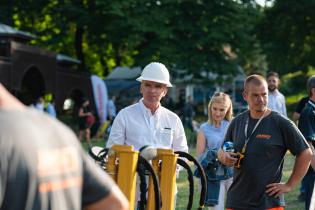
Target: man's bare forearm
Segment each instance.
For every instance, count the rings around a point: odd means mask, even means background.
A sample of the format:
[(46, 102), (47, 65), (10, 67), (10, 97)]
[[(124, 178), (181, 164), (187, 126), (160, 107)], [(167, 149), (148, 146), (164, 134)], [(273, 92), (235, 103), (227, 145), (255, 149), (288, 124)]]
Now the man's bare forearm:
[(292, 173), (287, 183), (291, 188), (294, 188), (301, 180), (305, 175), (310, 165), (311, 160), (313, 155), (312, 150), (309, 148), (304, 150), (297, 155)]

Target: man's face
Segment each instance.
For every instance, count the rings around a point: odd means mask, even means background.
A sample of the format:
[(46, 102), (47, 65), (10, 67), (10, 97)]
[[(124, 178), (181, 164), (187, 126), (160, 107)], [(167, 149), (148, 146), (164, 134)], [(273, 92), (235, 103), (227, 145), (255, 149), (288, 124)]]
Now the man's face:
[(267, 79), (268, 87), (269, 91), (273, 92), (274, 91), (277, 89), (278, 89), (279, 83), (279, 79), (277, 77), (273, 76), (269, 76)]
[(268, 101), (268, 90), (267, 85), (268, 84), (264, 83), (260, 85), (248, 84), (248, 85), (245, 91), (243, 92), (244, 100), (247, 101), (249, 108), (252, 111), (258, 112), (262, 112), (266, 110)]
[(168, 89), (167, 88), (166, 84), (159, 83), (151, 81), (142, 81), (141, 83), (140, 92), (142, 93), (143, 97), (144, 104), (148, 106), (152, 106), (154, 107), (158, 105), (159, 105), (160, 101), (166, 94)]

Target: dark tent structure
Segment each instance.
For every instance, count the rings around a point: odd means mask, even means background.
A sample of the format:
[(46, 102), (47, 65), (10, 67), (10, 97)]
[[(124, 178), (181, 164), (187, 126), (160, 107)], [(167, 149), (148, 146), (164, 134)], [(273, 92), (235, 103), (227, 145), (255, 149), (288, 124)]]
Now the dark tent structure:
[(83, 97), (89, 98), (94, 107), (93, 92), (89, 74), (84, 74), (72, 69), (80, 63), (80, 61), (74, 58), (51, 51), (32, 45), (28, 44), (31, 40), (36, 39), (36, 36), (13, 28), (4, 24), (0, 24), (0, 82), (11, 92), (27, 105), (31, 104), (39, 97), (48, 93), (54, 95), (57, 112), (62, 110), (64, 101), (68, 98), (73, 99), (77, 105)]

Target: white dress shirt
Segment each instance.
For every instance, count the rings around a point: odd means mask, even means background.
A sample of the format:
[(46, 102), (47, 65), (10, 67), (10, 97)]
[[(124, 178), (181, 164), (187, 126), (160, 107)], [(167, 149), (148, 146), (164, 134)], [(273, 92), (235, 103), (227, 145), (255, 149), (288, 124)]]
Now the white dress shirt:
[(268, 99), (268, 108), (269, 108), (274, 111), (278, 112), (284, 116), (288, 117), (287, 116), (285, 101), (285, 97), (277, 90), (276, 90), (272, 92), (269, 92)]
[(176, 151), (183, 151), (188, 152), (187, 142), (182, 122), (176, 114), (161, 106), (157, 109), (153, 115), (149, 109), (144, 106), (142, 99), (137, 103), (129, 106), (121, 110), (116, 117), (113, 123), (108, 141), (106, 147), (108, 148), (116, 144), (123, 145), (130, 145), (134, 146), (135, 150), (138, 150), (142, 147), (148, 145), (158, 148), (170, 148)]

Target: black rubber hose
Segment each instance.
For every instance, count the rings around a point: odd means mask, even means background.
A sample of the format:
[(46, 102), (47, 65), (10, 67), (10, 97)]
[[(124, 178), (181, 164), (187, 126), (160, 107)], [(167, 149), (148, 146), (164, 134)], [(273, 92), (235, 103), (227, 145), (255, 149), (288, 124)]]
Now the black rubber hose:
[[(161, 206), (161, 196), (160, 192), (159, 183), (157, 176), (154, 171), (154, 170), (151, 165), (146, 159), (139, 155), (138, 164), (142, 164), (144, 168), (148, 171), (149, 171), (150, 175), (152, 178), (154, 187), (155, 205), (155, 210), (160, 210)], [(145, 171), (141, 170), (140, 173), (144, 173)]]
[(179, 155), (179, 157), (183, 157), (190, 161), (194, 163), (195, 167), (196, 165), (200, 173), (201, 177), (201, 190), (199, 204), (198, 210), (200, 210), (204, 208), (206, 196), (207, 190), (207, 186), (205, 173), (202, 167), (198, 161), (191, 155), (185, 152), (179, 151), (174, 152), (174, 153)]
[(138, 208), (140, 210), (145, 210), (146, 201), (147, 185), (146, 180), (145, 169), (144, 165), (140, 160), (137, 165), (137, 170), (140, 180), (140, 200)]
[(189, 198), (187, 206), (187, 210), (191, 210), (192, 209), (194, 193), (194, 184), (193, 173), (189, 165), (183, 160), (179, 158), (178, 160), (177, 158), (177, 164), (181, 166), (186, 169), (188, 175), (189, 187), (190, 191), (189, 189)]
[(104, 169), (105, 169), (105, 159), (108, 153), (109, 148), (108, 150), (108, 148), (104, 148), (101, 150), (100, 150), (98, 154), (94, 154), (92, 150), (93, 147), (90, 147), (88, 151), (88, 153), (94, 160), (99, 162), (101, 167)]

